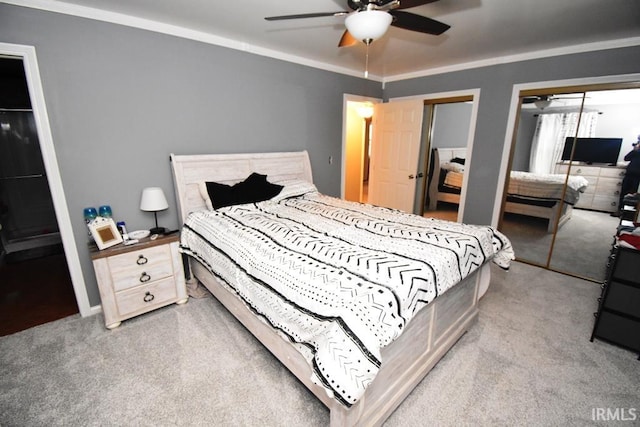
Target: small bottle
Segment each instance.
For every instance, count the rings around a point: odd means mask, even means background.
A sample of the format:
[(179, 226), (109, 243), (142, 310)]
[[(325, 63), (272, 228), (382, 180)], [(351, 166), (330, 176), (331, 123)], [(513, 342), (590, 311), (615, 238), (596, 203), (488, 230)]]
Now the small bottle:
[(99, 216), (106, 218), (108, 218), (112, 217), (112, 211), (110, 206), (108, 205), (103, 205), (98, 208), (98, 212)]
[[(97, 210), (93, 207), (89, 207), (84, 209), (83, 211), (85, 223), (87, 226), (98, 216), (98, 214)], [(93, 238), (90, 230), (88, 230), (88, 234), (91, 240)]]
[(124, 221), (120, 221), (116, 224), (119, 231), (125, 240), (127, 240), (127, 235), (126, 226)]

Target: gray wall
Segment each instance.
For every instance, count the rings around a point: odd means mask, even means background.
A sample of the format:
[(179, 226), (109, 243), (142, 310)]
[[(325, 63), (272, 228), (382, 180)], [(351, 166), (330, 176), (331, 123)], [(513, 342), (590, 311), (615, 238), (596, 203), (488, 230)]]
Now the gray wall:
[[(382, 98), (381, 83), (338, 74), (202, 43), (127, 27), (4, 4), (0, 4), (0, 42), (35, 46), (54, 143), (90, 303), (95, 306), (101, 302), (87, 249), (87, 233), (82, 216), (83, 207), (110, 204), (116, 220), (125, 220), (130, 230), (151, 228), (153, 216), (138, 210), (142, 188), (149, 186), (161, 186), (169, 200), (170, 208), (157, 216), (161, 226), (176, 228), (178, 223), (169, 159), (171, 152), (179, 154), (308, 150), (318, 188), (328, 194), (340, 196), (343, 93)], [(333, 156), (333, 164), (328, 163), (329, 156)]]
[(432, 142), (432, 148), (458, 148), (467, 146), (471, 116), (473, 104), (464, 102), (440, 104), (435, 106), (434, 120)]
[(491, 222), (494, 202), (498, 186), (498, 177), (508, 118), (513, 85), (521, 83), (636, 73), (640, 73), (640, 46), (630, 47), (546, 58), (499, 65), (387, 83), (385, 87), (385, 99), (390, 98), (477, 88), (481, 88), (477, 122), (474, 138), (473, 158), (469, 175), (469, 181), (463, 221), (467, 223), (486, 224)]
[(524, 171), (528, 173), (531, 154), (531, 148), (537, 123), (538, 111), (522, 110), (519, 120), (515, 146), (513, 149), (512, 170), (517, 171)]

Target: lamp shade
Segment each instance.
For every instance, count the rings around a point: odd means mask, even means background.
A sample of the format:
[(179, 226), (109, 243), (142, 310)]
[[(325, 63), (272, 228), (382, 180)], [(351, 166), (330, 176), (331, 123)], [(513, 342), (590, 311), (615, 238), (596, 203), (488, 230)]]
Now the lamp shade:
[(372, 117), (374, 112), (374, 108), (372, 103), (370, 102), (365, 102), (357, 106), (357, 111), (360, 117), (364, 119), (367, 119)]
[(148, 187), (143, 190), (140, 205), (140, 209), (144, 211), (154, 211), (152, 212), (168, 209), (168, 203), (161, 187)]
[(374, 40), (379, 38), (385, 34), (389, 27), (392, 21), (392, 16), (388, 13), (384, 11), (372, 10), (368, 10), (364, 11), (351, 13), (346, 19), (345, 22), (346, 27), (349, 32), (355, 39), (360, 40), (367, 44)]

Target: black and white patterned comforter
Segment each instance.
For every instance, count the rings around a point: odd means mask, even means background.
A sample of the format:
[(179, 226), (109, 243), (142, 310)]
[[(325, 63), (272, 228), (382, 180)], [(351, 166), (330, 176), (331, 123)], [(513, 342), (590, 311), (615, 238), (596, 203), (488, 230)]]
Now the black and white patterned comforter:
[(382, 362), (379, 351), (400, 335), (416, 312), (491, 259), (506, 269), (513, 258), (510, 242), (505, 236), (490, 227), (472, 226), (421, 217), (383, 208), (349, 202), (320, 194), (310, 184), (301, 186), (269, 201), (193, 213), (188, 217), (181, 234), (181, 250), (200, 261), (260, 316), (294, 344), (309, 361), (315, 373), (313, 380), (322, 385), (347, 407), (356, 402), (374, 378)]
[[(585, 192), (589, 183), (583, 176), (571, 175), (567, 178), (564, 174), (538, 174), (520, 171), (511, 171), (507, 192), (509, 195), (520, 196), (526, 198), (545, 200), (560, 200), (563, 196), (566, 203), (574, 205), (579, 201), (580, 194)], [(451, 187), (461, 188), (463, 180), (463, 173), (456, 171), (447, 171), (444, 184)], [(567, 185), (565, 191), (565, 180)]]

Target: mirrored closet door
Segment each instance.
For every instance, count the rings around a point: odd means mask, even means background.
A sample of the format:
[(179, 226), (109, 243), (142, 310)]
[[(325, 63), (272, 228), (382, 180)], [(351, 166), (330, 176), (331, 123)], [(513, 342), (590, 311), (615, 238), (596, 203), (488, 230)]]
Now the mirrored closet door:
[(604, 281), (607, 260), (619, 220), (614, 214), (618, 209), (621, 184), (626, 164), (623, 159), (640, 132), (637, 120), (640, 115), (640, 89), (620, 89), (611, 86), (580, 91), (564, 89), (521, 93), (519, 115), (510, 158), (510, 172), (506, 186), (499, 228), (512, 240), (517, 258), (521, 261), (596, 281)]
[(457, 221), (461, 195), (464, 182), (464, 171), (469, 155), (467, 148), (471, 130), (471, 119), (473, 107), (473, 97), (462, 97), (425, 101), (425, 127), (423, 134), (427, 136), (429, 152), (425, 157), (429, 159), (429, 163), (425, 192), (423, 199), (423, 211), (425, 215), (453, 221)]

